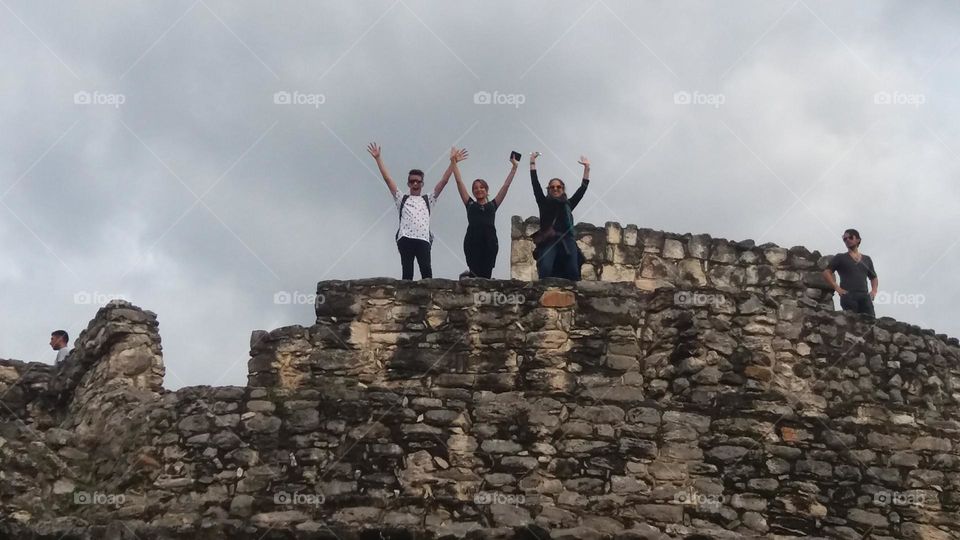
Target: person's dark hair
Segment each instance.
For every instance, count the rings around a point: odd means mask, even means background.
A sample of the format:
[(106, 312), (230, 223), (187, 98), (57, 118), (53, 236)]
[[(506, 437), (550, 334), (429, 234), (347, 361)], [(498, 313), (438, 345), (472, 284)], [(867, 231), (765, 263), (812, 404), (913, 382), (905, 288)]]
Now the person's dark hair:
[(567, 201), (567, 196), (565, 188), (565, 183), (559, 178), (552, 178), (547, 184), (547, 196), (552, 197), (549, 187), (554, 181), (559, 182), (563, 189), (563, 195), (558, 198), (562, 201)]
[(408, 174), (408, 178), (410, 176), (419, 176), (422, 181), (424, 178), (424, 174), (422, 170), (418, 169), (411, 169)]
[(475, 185), (477, 182), (481, 183), (485, 189), (489, 192), (489, 187), (486, 181), (478, 178), (474, 180), (471, 186), (471, 190)]
[(60, 338), (65, 342), (63, 343), (69, 343), (69, 336), (67, 332), (63, 330), (57, 330), (53, 332), (52, 331), (51, 336), (55, 337)]
[(862, 239), (859, 232), (855, 229), (850, 229), (844, 230), (844, 235), (849, 235), (854, 237), (858, 240), (857, 245), (858, 246), (859, 246), (862, 240)]

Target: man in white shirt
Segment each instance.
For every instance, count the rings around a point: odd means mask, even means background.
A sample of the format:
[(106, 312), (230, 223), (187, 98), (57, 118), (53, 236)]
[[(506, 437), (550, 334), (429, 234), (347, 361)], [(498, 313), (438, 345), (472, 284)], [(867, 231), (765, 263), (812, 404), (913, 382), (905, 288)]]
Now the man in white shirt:
[(431, 255), (432, 234), (430, 230), (430, 217), (432, 208), (448, 181), (453, 171), (453, 163), (467, 158), (466, 149), (451, 148), (450, 164), (431, 194), (422, 194), (424, 174), (420, 169), (412, 169), (408, 174), (409, 194), (401, 193), (386, 168), (381, 158), (381, 148), (375, 143), (370, 143), (367, 150), (374, 157), (385, 182), (393, 197), (399, 213), (399, 226), (396, 235), (396, 241), (401, 258), (402, 280), (413, 280), (413, 263), (416, 258), (422, 279), (432, 278)]
[(57, 330), (51, 333), (50, 345), (54, 351), (56, 351), (55, 365), (60, 365), (67, 356), (69, 352), (68, 350), (69, 336), (67, 332), (63, 330)]

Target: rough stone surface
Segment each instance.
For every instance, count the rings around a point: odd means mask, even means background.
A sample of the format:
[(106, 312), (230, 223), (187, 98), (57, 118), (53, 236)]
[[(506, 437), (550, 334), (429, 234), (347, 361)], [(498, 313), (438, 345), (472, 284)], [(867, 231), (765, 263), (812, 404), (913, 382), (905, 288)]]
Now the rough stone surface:
[[(724, 291), (714, 288), (642, 291), (632, 283), (528, 281), (371, 279), (320, 282), (316, 324), (263, 331), (252, 343), (247, 387), (162, 388), (163, 366), (156, 316), (120, 301), (99, 310), (60, 372), (48, 365), (0, 360), (0, 538), (128, 539), (415, 538), (955, 538), (960, 537), (960, 373), (958, 340), (885, 318), (875, 321), (754, 291)], [(732, 256), (714, 240), (698, 236), (685, 251), (707, 266)], [(601, 238), (628, 238), (636, 249), (654, 249), (664, 235), (609, 228)], [(766, 246), (756, 258), (770, 265), (792, 256)], [(677, 293), (710, 298), (710, 302), (677, 302)]]
[[(828, 308), (833, 306), (833, 292), (820, 275), (830, 259), (801, 247), (787, 249), (768, 244), (757, 246), (750, 240), (740, 242), (714, 238), (704, 234), (678, 234), (639, 228), (635, 225), (622, 226), (611, 222), (601, 227), (579, 222), (575, 228), (579, 246), (586, 257), (580, 273), (583, 280), (614, 282), (632, 282), (640, 289), (673, 288), (686, 289), (700, 287), (714, 288), (729, 292), (746, 291), (762, 293), (777, 300), (791, 299)], [(539, 229), (539, 218), (512, 216), (511, 278), (531, 282), (537, 275), (530, 232)]]

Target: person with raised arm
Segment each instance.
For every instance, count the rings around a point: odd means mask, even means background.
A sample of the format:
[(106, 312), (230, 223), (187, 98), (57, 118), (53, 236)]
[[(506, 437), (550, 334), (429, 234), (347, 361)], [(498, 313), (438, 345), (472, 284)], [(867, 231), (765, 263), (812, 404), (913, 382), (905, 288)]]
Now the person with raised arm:
[(462, 200), (466, 208), (468, 224), (463, 244), (468, 269), (460, 277), (478, 277), (491, 279), (499, 248), (495, 223), (496, 211), (501, 205), (511, 184), (518, 167), (519, 160), (511, 153), (511, 169), (493, 201), (489, 199), (489, 187), (486, 181), (480, 178), (473, 180), (471, 188), (474, 197), (470, 197), (463, 182), (457, 162), (453, 162), (453, 174)]
[(560, 178), (552, 178), (548, 183), (546, 196), (543, 192), (537, 176), (536, 160), (540, 155), (539, 151), (530, 155), (530, 175), (535, 198), (539, 208), (540, 229), (531, 236), (536, 246), (534, 251), (539, 279), (557, 277), (576, 281), (580, 279), (580, 253), (577, 246), (572, 213), (586, 192), (589, 183), (590, 161), (583, 155), (578, 162), (583, 166), (583, 176), (581, 184), (573, 196), (567, 198), (564, 183)]
[(395, 237), (401, 258), (402, 280), (412, 280), (414, 272), (413, 263), (416, 259), (422, 279), (432, 278), (431, 249), (433, 236), (430, 230), (431, 209), (449, 180), (455, 160), (466, 159), (467, 154), (465, 150), (451, 149), (451, 162), (431, 194), (422, 194), (424, 175), (421, 169), (411, 169), (408, 174), (409, 193), (401, 193), (382, 160), (381, 146), (371, 142), (366, 149), (374, 157), (383, 178), (393, 197), (399, 213), (399, 225)]

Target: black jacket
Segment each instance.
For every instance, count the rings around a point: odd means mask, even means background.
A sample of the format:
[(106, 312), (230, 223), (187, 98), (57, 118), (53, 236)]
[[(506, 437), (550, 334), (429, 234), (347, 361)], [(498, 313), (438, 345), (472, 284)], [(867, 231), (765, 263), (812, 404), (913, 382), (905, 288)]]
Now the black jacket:
[(564, 206), (569, 203), (571, 211), (577, 206), (588, 188), (589, 180), (584, 177), (580, 186), (572, 196), (565, 200), (544, 195), (543, 189), (539, 183), (536, 169), (530, 169), (531, 180), (535, 198), (539, 208), (540, 225), (541, 229), (548, 228), (552, 222), (554, 229), (563, 234), (575, 224), (567, 222), (567, 217)]

